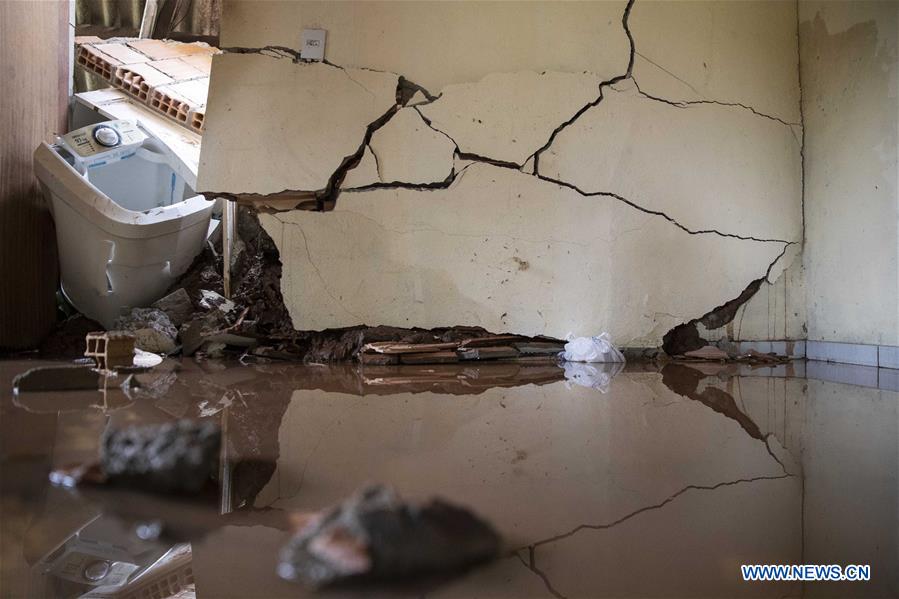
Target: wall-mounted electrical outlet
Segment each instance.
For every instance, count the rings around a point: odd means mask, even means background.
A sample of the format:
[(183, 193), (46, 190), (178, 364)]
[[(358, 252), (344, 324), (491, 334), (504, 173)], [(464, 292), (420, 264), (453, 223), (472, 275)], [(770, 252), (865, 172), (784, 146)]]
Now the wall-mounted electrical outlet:
[(326, 35), (326, 30), (322, 29), (305, 29), (302, 31), (301, 60), (318, 61), (322, 61), (324, 58)]

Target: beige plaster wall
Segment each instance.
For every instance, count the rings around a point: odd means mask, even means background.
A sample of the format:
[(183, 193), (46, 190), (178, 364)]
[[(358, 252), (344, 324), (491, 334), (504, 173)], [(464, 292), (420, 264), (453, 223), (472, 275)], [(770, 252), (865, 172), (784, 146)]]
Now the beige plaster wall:
[(621, 0), (595, 2), (511, 1), (458, 2), (348, 1), (335, 2), (279, 0), (261, 2), (254, 0), (226, 0), (223, 7), (221, 46), (257, 47), (276, 45), (299, 49), (302, 28), (322, 28), (327, 30), (326, 59), (337, 65), (385, 70), (401, 74), (435, 94), (446, 85), (473, 82), (491, 73), (527, 70), (539, 71), (590, 72), (607, 79), (617, 74), (629, 51), (628, 40), (621, 26), (621, 15), (626, 3)]
[(895, 2), (800, 2), (803, 109), (806, 126), (805, 155), (806, 274), (807, 278), (809, 339), (887, 345), (899, 345), (899, 234), (899, 196), (897, 192), (897, 129), (899, 125), (899, 99), (897, 95), (897, 32), (899, 5)]
[[(665, 332), (734, 298), (752, 281), (766, 276), (763, 292), (784, 298), (793, 291), (794, 274), (776, 283), (795, 257), (802, 237), (801, 175), (795, 5), (769, 2), (661, 3), (637, 0), (628, 13), (623, 2), (225, 2), (222, 46), (297, 48), (302, 27), (327, 28), (326, 66), (296, 63), (288, 52), (230, 53), (215, 59), (203, 156), (199, 177), (202, 190), (266, 194), (283, 191), (327, 194), (342, 177), (331, 177), (340, 164), (354, 164), (339, 186), (334, 212), (289, 211), (264, 216), (262, 222), (282, 251), (284, 296), (297, 328), (311, 329), (367, 323), (415, 326), (480, 325), (493, 330), (559, 336), (608, 330), (619, 345), (658, 346)], [(772, 327), (768, 314), (746, 321), (741, 338), (787, 338), (803, 327), (801, 310)], [(393, 76), (425, 87), (404, 107), (391, 108), (387, 86)]]

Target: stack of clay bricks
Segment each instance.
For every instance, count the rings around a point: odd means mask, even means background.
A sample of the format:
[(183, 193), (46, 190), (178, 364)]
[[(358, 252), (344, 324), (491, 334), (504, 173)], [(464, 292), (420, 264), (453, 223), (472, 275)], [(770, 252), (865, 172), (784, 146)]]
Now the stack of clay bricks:
[(220, 52), (217, 48), (201, 43), (185, 43), (167, 40), (120, 38), (105, 40), (95, 37), (76, 37), (76, 64), (100, 76), (113, 86), (126, 92), (141, 102), (181, 124), (198, 132), (203, 130), (212, 56)]

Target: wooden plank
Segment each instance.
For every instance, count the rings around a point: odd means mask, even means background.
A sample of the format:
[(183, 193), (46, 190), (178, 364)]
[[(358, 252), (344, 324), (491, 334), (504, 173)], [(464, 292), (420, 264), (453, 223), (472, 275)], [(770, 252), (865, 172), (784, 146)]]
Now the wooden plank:
[(459, 346), (459, 342), (450, 342), (421, 344), (394, 342), (375, 342), (364, 345), (362, 349), (363, 352), (372, 352), (390, 354), (411, 354), (440, 352), (451, 349), (455, 349)]
[(520, 340), (524, 340), (528, 338), (517, 335), (493, 335), (489, 336), (465, 339), (460, 343), (460, 347), (468, 348), (471, 347), (481, 347), (485, 346), (508, 345), (508, 341)]
[(516, 343), (512, 345), (523, 355), (555, 355), (564, 350), (564, 343), (540, 342), (526, 342), (522, 343)]
[(4, 283), (0, 286), (0, 349), (22, 349), (36, 346), (54, 325), (56, 314), (57, 260), (55, 236), (51, 217), (32, 171), (32, 153), (41, 141), (52, 141), (55, 133), (66, 132), (66, 113), (70, 72), (70, 34), (68, 26), (68, 2), (57, 0), (45, 2), (0, 2), (0, 70), (4, 77), (0, 114), (0, 274)]
[(455, 352), (451, 351), (443, 351), (441, 352), (433, 352), (413, 354), (400, 354), (400, 360), (402, 364), (437, 364), (458, 362), (459, 358)]

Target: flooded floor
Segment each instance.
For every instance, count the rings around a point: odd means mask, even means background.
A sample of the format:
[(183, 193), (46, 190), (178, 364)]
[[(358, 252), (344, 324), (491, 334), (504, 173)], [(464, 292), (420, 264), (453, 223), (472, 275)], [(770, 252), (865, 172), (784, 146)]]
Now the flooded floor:
[[(411, 367), (255, 365), (169, 361), (141, 378), (142, 387), (123, 394), (114, 381), (107, 392), (57, 392), (11, 395), (10, 379), (38, 362), (2, 362), (2, 540), (0, 596), (9, 597), (127, 596), (106, 586), (116, 576), (137, 576), (135, 596), (264, 597), (396, 595), (426, 597), (899, 597), (899, 393), (808, 378), (804, 363), (756, 369), (705, 364), (630, 365), (622, 372), (567, 372), (560, 367), (511, 364)], [(290, 514), (331, 506), (370, 482), (390, 484), (406, 497), (439, 496), (467, 506), (492, 522), (503, 536), (507, 550), (499, 560), (450, 579), (312, 592), (276, 577), (277, 553), (291, 535)], [(225, 442), (217, 492), (187, 502), (120, 491), (72, 491), (49, 486), (48, 473), (55, 468), (95, 458), (103, 431), (137, 423), (158, 423), (180, 418), (209, 418), (221, 423)], [(870, 564), (871, 581), (863, 583), (742, 582), (740, 564)], [(97, 562), (118, 564), (115, 572), (93, 566)], [(100, 577), (95, 587), (85, 583), (84, 575)], [(842, 378), (851, 377), (851, 367), (840, 366)]]

